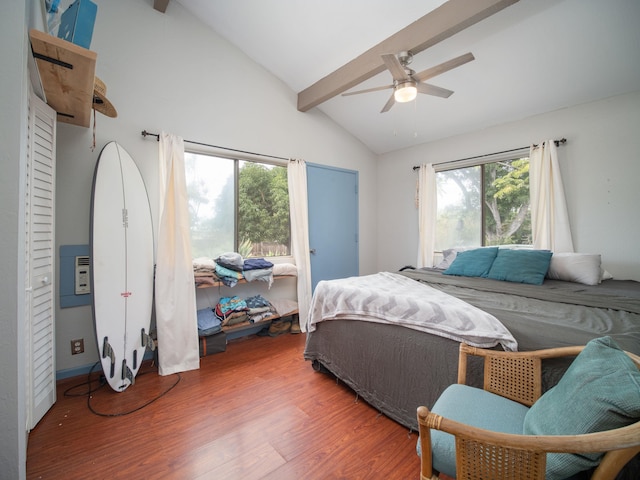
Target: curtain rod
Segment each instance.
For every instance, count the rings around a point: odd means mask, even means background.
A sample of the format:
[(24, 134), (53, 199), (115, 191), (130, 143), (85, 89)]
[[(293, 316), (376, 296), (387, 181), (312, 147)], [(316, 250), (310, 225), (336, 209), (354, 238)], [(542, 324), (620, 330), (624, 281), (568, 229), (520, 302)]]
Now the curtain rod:
[[(525, 146), (523, 147), (515, 148), (498, 152), (475, 156), (464, 158), (446, 162), (439, 163), (438, 165), (445, 165), (453, 163), (476, 159), (482, 158), (495, 155), (512, 152), (518, 151), (530, 147)], [(566, 137), (558, 140), (554, 140), (556, 147), (567, 142)], [(413, 166), (413, 171), (418, 170), (422, 167), (418, 166)], [(538, 146), (537, 144), (533, 144), (534, 148)]]
[[(186, 139), (182, 141), (189, 143), (197, 145), (215, 148), (234, 152), (259, 156), (263, 157), (289, 161), (290, 159), (282, 157), (264, 154), (241, 150), (220, 146), (199, 142)], [(158, 142), (160, 135), (155, 133), (151, 133), (145, 130), (140, 133), (144, 137), (151, 136), (155, 137)]]

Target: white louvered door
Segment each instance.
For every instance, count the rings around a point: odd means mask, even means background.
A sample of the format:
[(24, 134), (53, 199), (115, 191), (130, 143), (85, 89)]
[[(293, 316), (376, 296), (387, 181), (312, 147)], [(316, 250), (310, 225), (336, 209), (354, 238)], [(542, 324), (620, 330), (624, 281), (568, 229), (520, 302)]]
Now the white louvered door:
[(26, 377), (27, 401), (27, 432), (32, 429), (56, 401), (55, 366), (55, 312), (54, 297), (55, 291), (54, 268), (55, 158), (56, 112), (40, 99), (32, 92), (29, 99), (29, 115), (25, 202), (25, 238), (26, 246), (25, 282), (26, 361), (27, 373)]

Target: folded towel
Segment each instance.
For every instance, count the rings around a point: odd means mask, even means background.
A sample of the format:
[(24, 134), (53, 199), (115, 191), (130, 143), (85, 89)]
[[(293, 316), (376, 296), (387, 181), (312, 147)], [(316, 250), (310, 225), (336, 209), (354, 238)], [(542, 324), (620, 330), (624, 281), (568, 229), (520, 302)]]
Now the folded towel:
[(242, 257), (239, 253), (231, 252), (220, 255), (215, 261), (216, 263), (223, 266), (228, 269), (241, 272), (244, 266), (244, 261)]

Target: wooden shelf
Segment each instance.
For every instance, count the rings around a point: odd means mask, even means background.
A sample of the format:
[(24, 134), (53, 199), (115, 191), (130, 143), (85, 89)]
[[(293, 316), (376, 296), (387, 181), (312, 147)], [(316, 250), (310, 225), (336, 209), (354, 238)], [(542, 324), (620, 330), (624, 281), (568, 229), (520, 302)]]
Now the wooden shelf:
[(222, 331), (226, 333), (230, 333), (236, 331), (242, 331), (251, 328), (259, 326), (264, 326), (270, 324), (274, 320), (291, 316), (298, 315), (300, 310), (296, 309), (283, 315), (274, 314), (274, 315), (264, 318), (256, 322), (251, 322), (247, 321), (230, 326), (222, 327)]
[[(256, 333), (265, 327), (271, 324), (271, 322), (280, 318), (291, 316), (296, 316), (300, 313), (297, 308), (281, 316), (277, 313), (268, 317), (262, 319), (256, 322), (251, 322), (247, 320), (233, 325), (222, 327), (222, 331), (227, 335), (227, 339), (229, 340)], [(221, 281), (216, 281), (212, 283), (197, 285), (197, 289), (225, 286)], [(297, 279), (297, 275), (278, 275), (273, 277), (274, 281), (287, 278)], [(258, 280), (251, 282), (247, 282), (246, 279), (240, 279), (237, 284), (265, 284), (265, 282)]]
[(47, 102), (58, 114), (58, 121), (85, 127), (90, 127), (91, 112), (93, 101), (93, 93), (97, 53), (37, 30), (31, 29), (30, 36), (32, 49), (37, 65)]
[[(196, 288), (200, 289), (218, 287), (223, 286), (227, 286), (221, 281), (217, 280), (210, 284), (210, 283), (203, 284), (199, 284)], [(286, 278), (298, 278), (294, 275), (278, 275), (273, 277), (273, 281)], [(255, 280), (252, 282), (248, 282), (243, 278), (238, 280), (237, 284), (244, 284), (248, 283), (261, 284), (262, 280)], [(210, 276), (208, 277), (201, 277), (204, 278), (211, 278)], [(232, 286), (228, 288), (233, 288)], [(193, 277), (196, 278), (198, 277)]]

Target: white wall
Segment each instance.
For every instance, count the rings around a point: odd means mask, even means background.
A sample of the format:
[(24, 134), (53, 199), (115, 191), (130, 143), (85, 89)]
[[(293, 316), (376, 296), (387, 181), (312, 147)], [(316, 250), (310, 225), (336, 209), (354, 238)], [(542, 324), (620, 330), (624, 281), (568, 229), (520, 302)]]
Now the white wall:
[(406, 264), (416, 265), (418, 243), (417, 222), (417, 210), (414, 205), (415, 185), (417, 173), (412, 170), (412, 166), (430, 162), (437, 163), (515, 148), (550, 139), (567, 138), (567, 143), (558, 149), (575, 248), (577, 252), (601, 254), (604, 267), (617, 278), (640, 280), (640, 256), (638, 252), (638, 239), (640, 235), (640, 215), (637, 210), (640, 199), (640, 164), (638, 157), (640, 150), (640, 91), (539, 115), (477, 132), (458, 136), (391, 153), (381, 156), (378, 163), (379, 193), (378, 246), (378, 265), (381, 270), (394, 270)]
[(4, 4), (0, 22), (0, 104), (2, 108), (0, 119), (0, 239), (0, 331), (0, 478), (23, 479), (26, 475), (26, 431), (25, 358), (24, 347), (25, 341), (24, 304), (25, 298), (24, 277), (24, 214), (23, 203), (26, 155), (27, 107), (27, 68), (26, 63), (28, 43), (26, 35), (26, 8), (24, 2), (10, 2)]
[[(107, 84), (107, 95), (118, 110), (118, 117), (113, 119), (97, 114), (96, 151), (90, 151), (92, 130), (58, 123), (56, 245), (88, 244), (92, 176), (100, 150), (108, 141), (117, 141), (130, 153), (140, 168), (148, 189), (156, 226), (157, 207), (157, 142), (152, 138), (143, 139), (139, 133), (144, 129), (156, 133), (164, 130), (196, 141), (356, 170), (359, 174), (361, 212), (360, 217), (360, 272), (364, 274), (376, 271), (376, 210), (366, 206), (375, 204), (377, 193), (376, 156), (317, 110), (302, 114), (296, 110), (297, 94), (210, 30), (175, 2), (171, 2), (165, 15), (153, 10), (151, 1), (98, 0), (98, 13), (91, 48), (97, 52), (97, 75)], [(58, 371), (93, 364), (98, 358), (90, 306), (57, 309), (57, 367)], [(71, 356), (69, 340), (85, 338), (85, 354)], [(273, 293), (280, 297), (290, 297), (294, 287), (286, 280), (282, 285), (290, 291)], [(218, 295), (217, 289), (209, 289), (205, 295)]]

